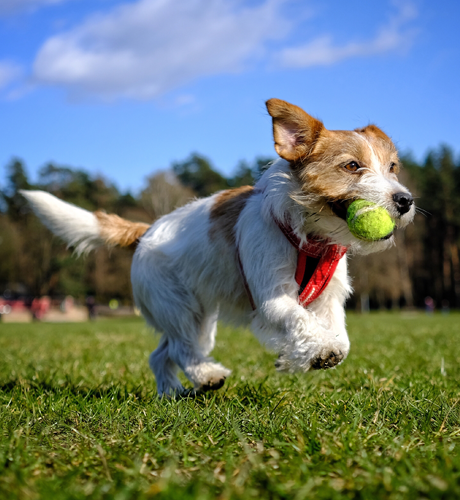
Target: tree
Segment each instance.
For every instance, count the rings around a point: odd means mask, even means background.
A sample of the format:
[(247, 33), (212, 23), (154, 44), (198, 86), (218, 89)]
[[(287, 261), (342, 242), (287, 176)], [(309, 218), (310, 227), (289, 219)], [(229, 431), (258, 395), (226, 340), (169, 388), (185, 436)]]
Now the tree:
[(421, 202), (423, 206), (430, 214), (425, 223), (424, 247), (429, 273), (428, 279), (434, 284), (433, 295), (437, 302), (448, 301), (451, 305), (460, 306), (460, 268), (459, 259), (460, 211), (460, 193), (458, 180), (459, 176), (460, 166), (455, 164), (454, 156), (452, 150), (446, 146), (442, 146), (437, 150), (430, 151), (423, 166), (424, 174), (420, 179), (421, 191)]
[[(105, 302), (114, 296), (126, 303), (132, 302), (128, 276), (133, 253), (122, 249), (100, 249), (85, 258), (76, 259), (69, 250), (40, 223), (19, 193), (20, 189), (44, 189), (65, 200), (92, 211), (102, 209), (132, 220), (150, 222), (184, 204), (195, 196), (206, 196), (216, 191), (254, 183), (260, 177), (270, 159), (261, 157), (239, 163), (233, 175), (227, 178), (216, 171), (206, 158), (195, 153), (182, 162), (175, 163), (170, 170), (154, 174), (147, 181), (147, 185), (138, 197), (127, 192), (122, 194), (111, 182), (80, 169), (49, 163), (40, 170), (37, 186), (30, 182), (25, 165), (18, 159), (13, 160), (6, 166), (6, 183), (0, 194), (0, 293), (6, 288), (21, 290), (27, 289), (30, 294), (72, 295), (83, 298), (88, 293), (96, 295), (98, 301)], [(359, 305), (359, 298), (368, 296), (372, 307), (381, 307), (405, 305), (423, 307), (425, 297), (430, 294), (439, 306), (447, 300), (451, 307), (460, 306), (460, 162), (448, 147), (442, 146), (430, 151), (423, 162), (418, 162), (408, 154), (401, 157), (405, 167), (400, 174), (401, 183), (409, 187), (422, 214), (417, 214), (414, 223), (403, 232), (396, 231), (397, 247), (383, 253), (350, 258), (350, 269), (356, 294), (349, 303)]]
[(147, 187), (142, 191), (141, 196), (142, 205), (150, 216), (152, 221), (163, 215), (164, 215), (185, 204), (194, 198), (195, 194), (190, 188), (186, 187), (180, 183), (174, 173), (170, 171), (156, 173), (147, 179), (148, 183)]
[(269, 166), (270, 162), (272, 162), (274, 158), (266, 157), (255, 157), (257, 158), (250, 163), (244, 160), (240, 161), (236, 169), (235, 176), (228, 178), (228, 184), (232, 187), (238, 187), (246, 185), (254, 185), (263, 173)]
[(7, 173), (7, 184), (5, 188), (1, 193), (1, 197), (2, 197), (6, 206), (6, 211), (11, 220), (17, 221), (21, 219), (27, 210), (27, 204), (24, 198), (20, 195), (19, 190), (24, 189), (30, 189), (33, 187), (29, 182), (26, 170), (21, 160), (15, 159), (6, 167)]
[(173, 171), (182, 184), (193, 191), (200, 197), (208, 196), (217, 191), (227, 189), (229, 186), (227, 179), (215, 170), (208, 159), (196, 153), (192, 153), (189, 158), (182, 162), (175, 162), (172, 166)]

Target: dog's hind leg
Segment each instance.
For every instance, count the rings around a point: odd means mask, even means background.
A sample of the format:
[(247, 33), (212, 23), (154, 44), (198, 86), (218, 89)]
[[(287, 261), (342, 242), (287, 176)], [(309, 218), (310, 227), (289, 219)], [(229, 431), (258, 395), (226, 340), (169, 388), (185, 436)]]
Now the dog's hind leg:
[(151, 368), (155, 375), (159, 394), (173, 395), (187, 392), (183, 387), (177, 377), (178, 366), (193, 384), (195, 393), (218, 389), (224, 384), (226, 378), (232, 372), (208, 356), (214, 346), (218, 311), (216, 310), (209, 314), (204, 313), (204, 309), (193, 295), (182, 289), (169, 298), (167, 314), (163, 314), (167, 308), (155, 309), (158, 304), (148, 297), (148, 309), (143, 301), (138, 298), (137, 303), (148, 322), (159, 331), (163, 331), (163, 336), (157, 349), (151, 354), (149, 362)]
[(169, 356), (180, 368), (188, 379), (193, 383), (195, 392), (204, 392), (210, 390), (216, 390), (223, 386), (226, 378), (230, 375), (231, 371), (207, 355), (213, 350), (217, 324), (218, 310), (216, 310), (209, 314), (203, 312), (194, 315), (184, 325), (183, 318), (178, 322), (174, 336), (169, 336)]
[(142, 254), (138, 249), (133, 262), (132, 273), (133, 291), (136, 303), (149, 324), (163, 334), (162, 342), (157, 350), (151, 355), (150, 365), (157, 379), (159, 392), (170, 394), (183, 390), (175, 372), (176, 364), (193, 384), (195, 392), (220, 388), (231, 371), (207, 356), (213, 348), (217, 317), (217, 304), (208, 306), (208, 310), (199, 298), (198, 294), (189, 286), (184, 277), (179, 274), (172, 264), (161, 255)]
[(182, 366), (187, 377), (194, 383), (195, 391), (202, 392), (219, 389), (224, 383), (226, 378), (231, 372), (222, 365), (207, 357), (214, 347), (217, 328), (218, 308), (213, 313), (205, 315), (201, 323), (201, 330), (198, 340), (199, 340), (198, 349), (189, 350), (184, 352), (183, 347), (179, 348), (179, 355), (182, 359)]
[(172, 351), (170, 348), (170, 355), (183, 371), (186, 376), (194, 385), (194, 392), (203, 392), (211, 390), (216, 390), (222, 387), (226, 378), (230, 375), (231, 371), (215, 361), (211, 358), (206, 357), (198, 350), (194, 347), (180, 342), (175, 342)]
[(169, 395), (182, 394), (185, 390), (177, 376), (178, 368), (177, 364), (169, 357), (169, 345), (167, 337), (163, 335), (156, 350), (152, 352), (149, 358), (149, 365), (155, 376), (157, 384), (157, 389), (160, 396), (164, 394)]
[(177, 376), (178, 368), (182, 369), (187, 378), (194, 384), (194, 392), (205, 392), (211, 390), (216, 390), (222, 387), (227, 377), (232, 372), (206, 355), (213, 349), (216, 326), (216, 316), (204, 322), (205, 331), (199, 337), (200, 344), (191, 345), (176, 338), (163, 336), (157, 349), (150, 354), (149, 365), (156, 378), (158, 394), (175, 395), (187, 393)]
[(156, 377), (159, 395), (166, 394), (171, 395), (187, 393), (176, 375), (179, 367), (186, 376), (194, 384), (194, 392), (204, 392), (221, 388), (231, 371), (211, 358), (207, 356), (213, 347), (216, 328), (216, 320), (203, 323), (207, 329), (199, 335), (197, 332), (186, 339), (182, 336), (174, 335), (163, 336), (157, 349), (150, 354), (149, 364)]

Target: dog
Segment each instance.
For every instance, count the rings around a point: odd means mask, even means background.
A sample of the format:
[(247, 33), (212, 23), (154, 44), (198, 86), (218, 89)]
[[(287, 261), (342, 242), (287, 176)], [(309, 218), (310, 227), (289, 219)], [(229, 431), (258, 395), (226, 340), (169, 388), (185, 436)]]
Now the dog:
[[(171, 396), (219, 389), (232, 372), (209, 356), (214, 346), (218, 318), (240, 324), (249, 324), (259, 340), (279, 355), (275, 365), (278, 371), (298, 372), (335, 367), (347, 357), (350, 345), (346, 330), (344, 304), (351, 291), (347, 270), (347, 254), (366, 254), (384, 250), (394, 244), (394, 235), (373, 243), (356, 238), (349, 230), (346, 221), (346, 209), (353, 200), (365, 199), (385, 208), (394, 220), (397, 228), (403, 228), (413, 220), (415, 208), (411, 193), (397, 179), (400, 163), (393, 141), (378, 126), (370, 125), (350, 131), (327, 130), (321, 121), (292, 104), (278, 99), (270, 99), (265, 103), (272, 120), (275, 149), (280, 158), (272, 162), (255, 185), (222, 191), (203, 199), (198, 199), (156, 220), (153, 225), (134, 223), (103, 212), (91, 213), (40, 191), (23, 191), (24, 195), (45, 225), (81, 253), (102, 245), (136, 246), (133, 258), (131, 278), (135, 303), (147, 321), (161, 336), (157, 349), (150, 355), (149, 364), (156, 377), (158, 394)], [(194, 386), (188, 392), (182, 385), (177, 375), (180, 369)]]

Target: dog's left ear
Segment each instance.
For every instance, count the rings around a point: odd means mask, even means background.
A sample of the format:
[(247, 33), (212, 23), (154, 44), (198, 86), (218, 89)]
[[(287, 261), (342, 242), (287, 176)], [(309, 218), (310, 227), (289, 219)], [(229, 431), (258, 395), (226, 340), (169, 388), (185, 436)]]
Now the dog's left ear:
[(300, 108), (285, 101), (273, 98), (266, 102), (267, 109), (273, 120), (273, 130), (276, 152), (284, 159), (291, 162), (306, 157), (311, 151), (313, 146), (324, 127), (323, 123), (308, 114)]

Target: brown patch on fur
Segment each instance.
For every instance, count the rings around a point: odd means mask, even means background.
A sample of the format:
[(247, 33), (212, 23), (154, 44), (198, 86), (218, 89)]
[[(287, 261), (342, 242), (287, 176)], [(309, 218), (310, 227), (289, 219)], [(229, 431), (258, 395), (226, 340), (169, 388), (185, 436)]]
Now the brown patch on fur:
[(108, 245), (127, 247), (136, 245), (140, 237), (149, 229), (150, 225), (143, 223), (137, 223), (126, 220), (114, 214), (108, 214), (102, 211), (97, 211), (93, 213), (98, 220), (100, 231), (100, 235), (105, 240)]
[(305, 163), (299, 165), (293, 170), (300, 183), (302, 191), (306, 193), (312, 193), (330, 200), (344, 200), (354, 196), (350, 192), (354, 184), (362, 174), (353, 174), (345, 171), (343, 167), (351, 161), (358, 161), (360, 166), (365, 166), (363, 141), (350, 131), (332, 131), (326, 130), (319, 139), (314, 150)]
[(313, 148), (324, 127), (323, 123), (315, 118), (309, 115), (299, 107), (279, 99), (271, 99), (266, 102), (267, 109), (273, 120), (273, 132), (275, 144), (275, 149), (279, 155), (286, 160), (292, 162), (298, 161), (307, 157)]
[(210, 212), (211, 227), (209, 233), (211, 239), (215, 238), (220, 232), (230, 244), (235, 245), (235, 237), (234, 228), (240, 214), (248, 199), (254, 192), (253, 186), (241, 186), (243, 187), (224, 191), (218, 195), (216, 200)]

